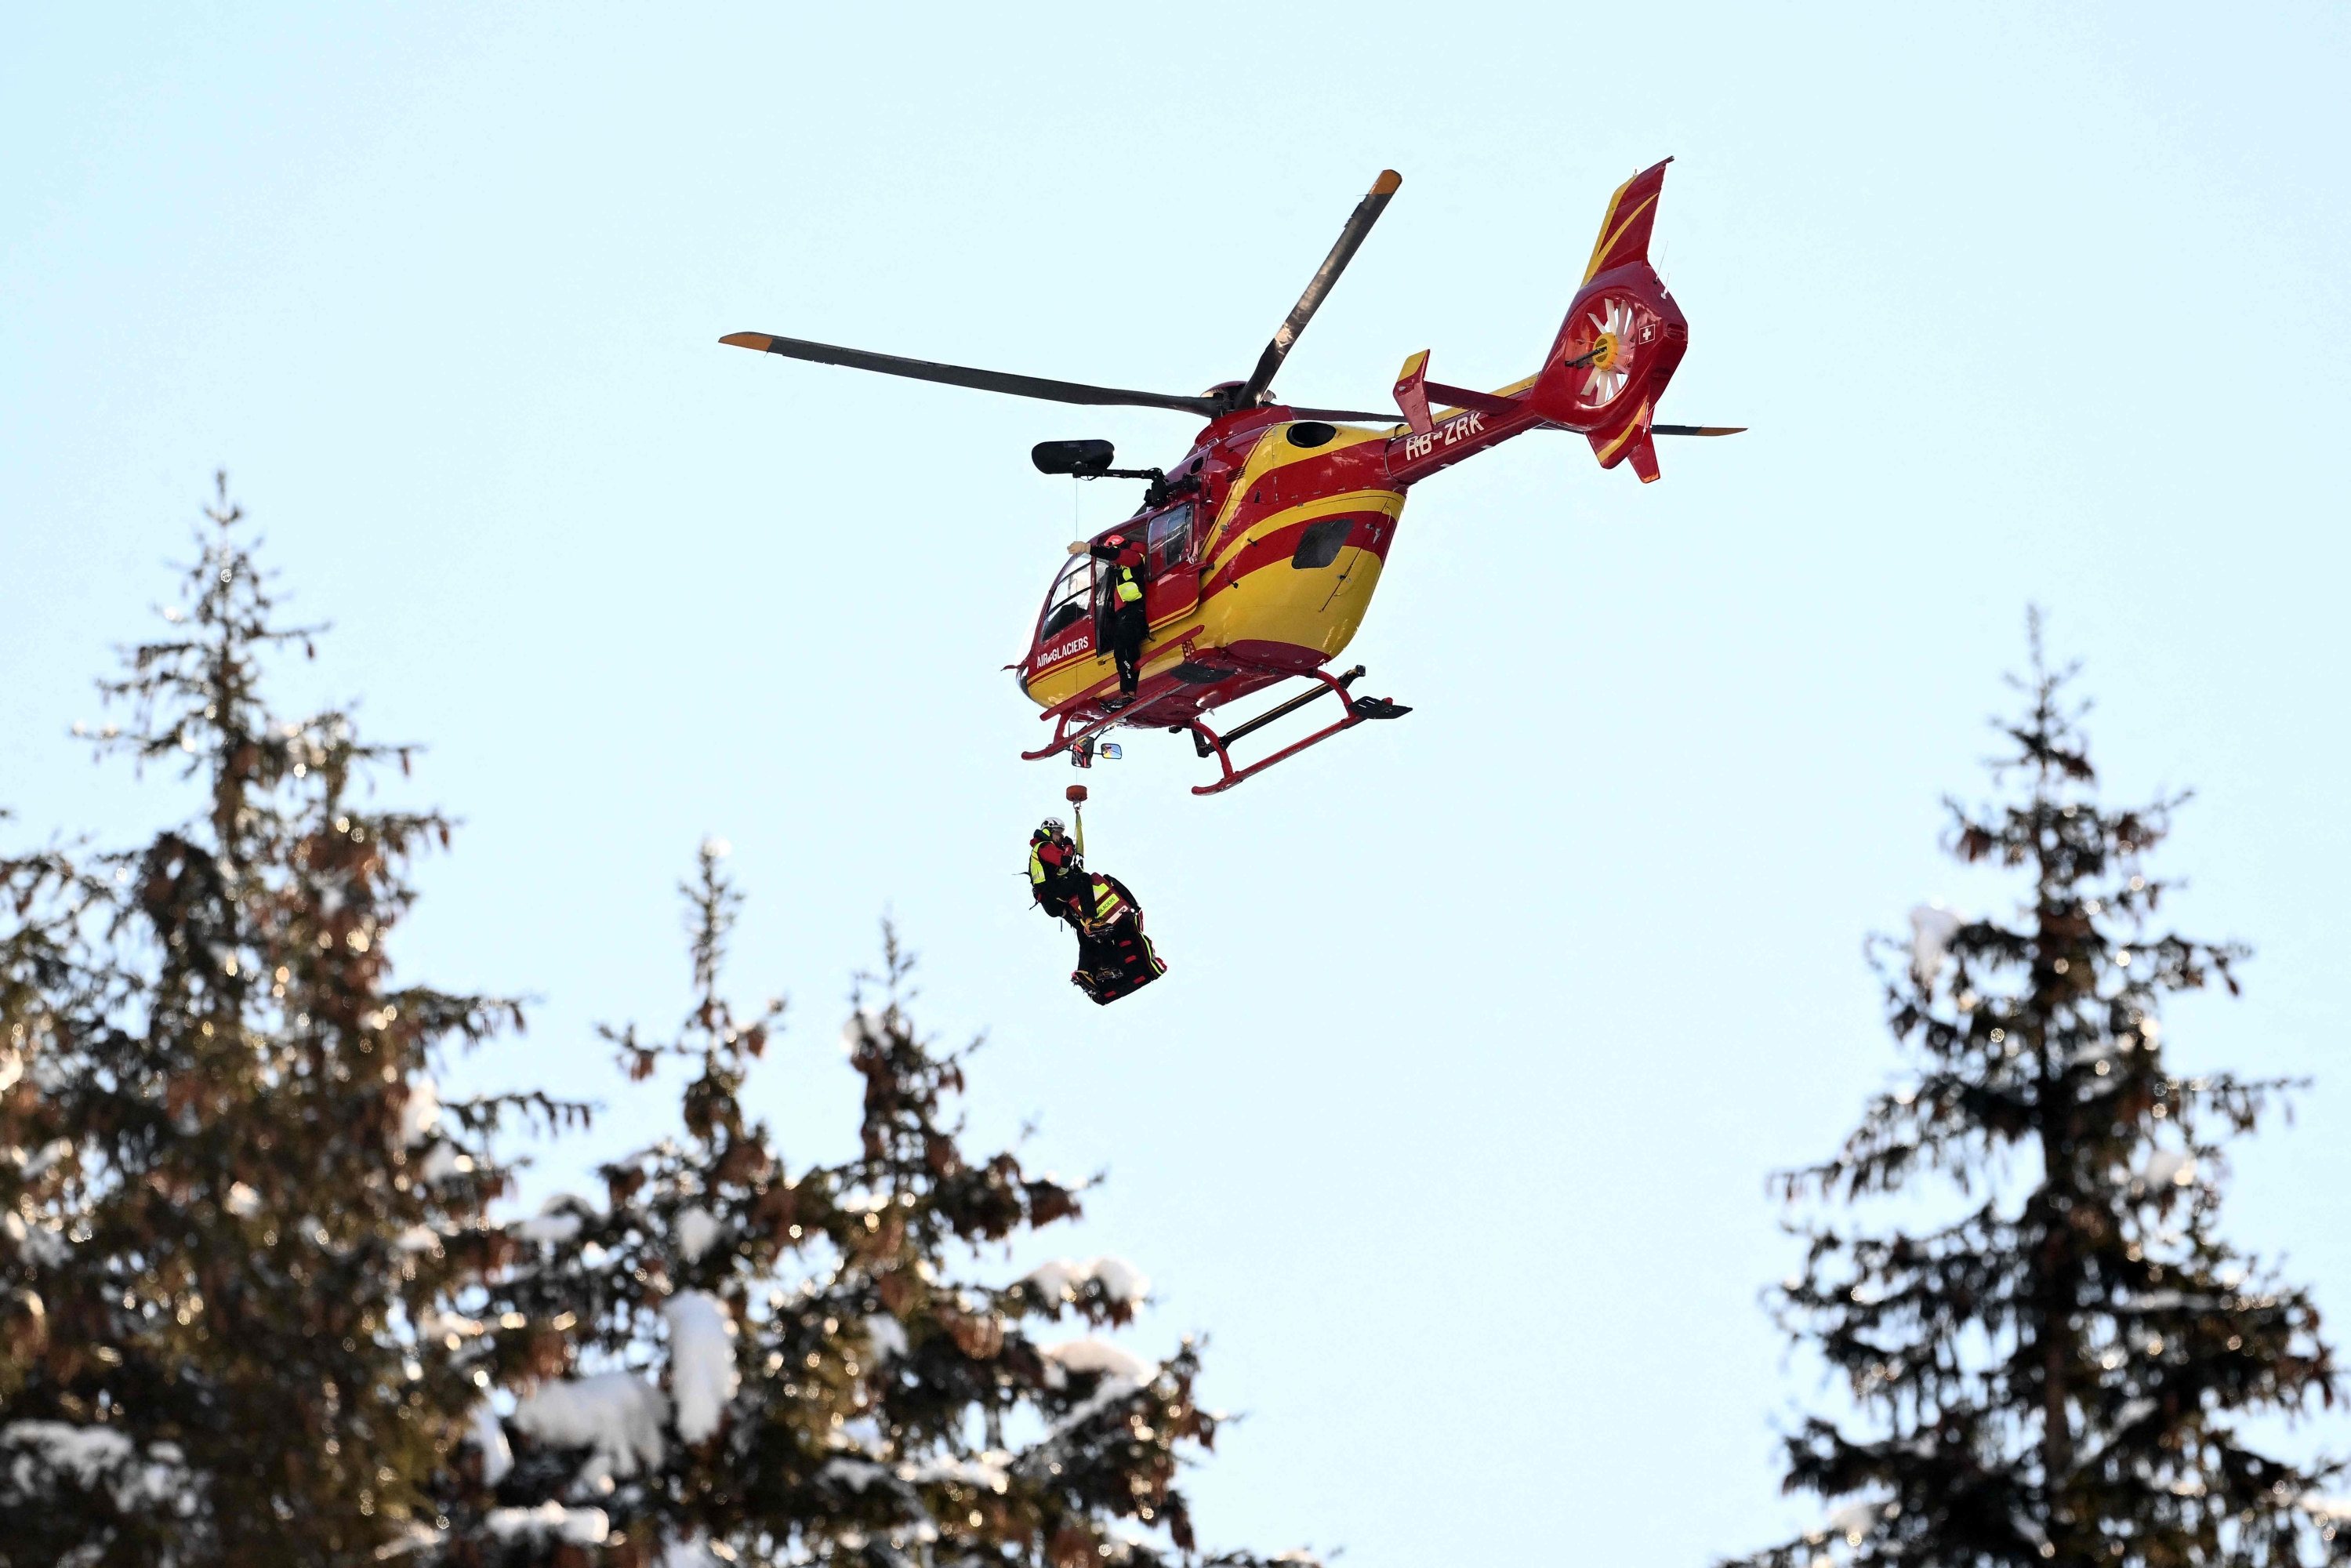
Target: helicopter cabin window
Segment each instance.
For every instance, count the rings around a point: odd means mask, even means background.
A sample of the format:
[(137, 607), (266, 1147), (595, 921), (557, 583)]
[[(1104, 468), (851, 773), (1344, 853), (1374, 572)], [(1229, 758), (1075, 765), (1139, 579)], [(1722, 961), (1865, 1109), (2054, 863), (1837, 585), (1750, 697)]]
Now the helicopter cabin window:
[(1055, 582), (1048, 600), (1038, 639), (1040, 643), (1048, 642), (1088, 617), (1094, 586), (1096, 563), (1090, 557), (1079, 556), (1069, 561)]
[(1151, 518), (1147, 533), (1148, 570), (1155, 575), (1173, 569), (1186, 559), (1190, 549), (1194, 507), (1188, 501)]

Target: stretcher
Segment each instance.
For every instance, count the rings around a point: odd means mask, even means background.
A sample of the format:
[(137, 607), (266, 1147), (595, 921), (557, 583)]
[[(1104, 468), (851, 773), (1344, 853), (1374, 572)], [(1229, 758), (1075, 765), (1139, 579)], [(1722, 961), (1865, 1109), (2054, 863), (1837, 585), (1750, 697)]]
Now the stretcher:
[(1080, 926), (1078, 967), (1071, 975), (1071, 982), (1099, 1005), (1106, 1005), (1148, 984), (1165, 973), (1165, 966), (1144, 931), (1142, 911), (1129, 891), (1116, 878), (1100, 875), (1122, 899), (1123, 906), (1111, 921), (1091, 928)]

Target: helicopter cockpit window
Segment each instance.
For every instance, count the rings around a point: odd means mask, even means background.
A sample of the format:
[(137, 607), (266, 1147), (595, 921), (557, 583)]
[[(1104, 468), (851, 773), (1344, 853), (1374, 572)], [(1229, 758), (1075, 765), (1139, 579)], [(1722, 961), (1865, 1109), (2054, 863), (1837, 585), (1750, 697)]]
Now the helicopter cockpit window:
[(1148, 526), (1147, 547), (1151, 571), (1155, 574), (1173, 569), (1188, 556), (1195, 507), (1186, 502), (1152, 518)]
[(1071, 559), (1056, 580), (1047, 604), (1039, 636), (1040, 643), (1050, 641), (1090, 614), (1096, 564), (1091, 557), (1081, 556)]

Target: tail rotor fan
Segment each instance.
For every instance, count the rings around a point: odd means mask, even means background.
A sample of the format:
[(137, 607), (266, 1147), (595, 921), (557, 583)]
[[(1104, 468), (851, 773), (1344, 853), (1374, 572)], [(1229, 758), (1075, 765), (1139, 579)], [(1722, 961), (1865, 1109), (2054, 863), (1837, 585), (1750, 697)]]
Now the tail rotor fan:
[(1609, 408), (1630, 384), (1657, 334), (1656, 316), (1630, 295), (1611, 293), (1587, 302), (1566, 346), (1581, 378), (1573, 386), (1572, 398), (1577, 409), (1594, 412)]

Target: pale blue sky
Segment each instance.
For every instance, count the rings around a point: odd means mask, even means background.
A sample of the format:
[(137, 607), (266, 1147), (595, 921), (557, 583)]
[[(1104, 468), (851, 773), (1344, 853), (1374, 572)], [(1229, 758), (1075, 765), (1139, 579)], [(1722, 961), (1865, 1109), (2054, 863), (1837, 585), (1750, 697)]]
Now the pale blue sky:
[[(473, 1082), (554, 1081), (612, 1102), (593, 1139), (548, 1156), (549, 1180), (674, 1113), (610, 1073), (590, 1023), (683, 1009), (675, 883), (705, 831), (727, 835), (749, 893), (736, 983), (795, 997), (795, 1028), (755, 1093), (796, 1151), (831, 1153), (852, 1110), (834, 1030), (885, 906), (923, 952), (931, 1023), (992, 1032), (973, 1108), (988, 1136), (1040, 1113), (1039, 1164), (1113, 1173), (1074, 1248), (1134, 1256), (1163, 1297), (1137, 1343), (1209, 1329), (1211, 1397), (1252, 1413), (1196, 1485), (1207, 1540), (1346, 1547), (1363, 1568), (1489, 1559), (1539, 1530), (1557, 1558), (1695, 1565), (1813, 1516), (1775, 1496), (1771, 1421), (1813, 1385), (1785, 1366), (1755, 1295), (1790, 1264), (1762, 1174), (1824, 1152), (1892, 1064), (1858, 944), (1925, 896), (1979, 897), (1935, 852), (1944, 791), (1973, 795), (2029, 599), (2088, 668), (2100, 761), (2118, 795), (2198, 787), (2167, 867), (2193, 876), (2182, 924), (2258, 945), (2245, 1000), (2174, 1015), (2183, 1060), (2319, 1076), (2303, 1117), (2242, 1157), (2232, 1230), (2289, 1259), (2351, 1326), (2351, 1062), (2344, 1052), (2346, 569), (2347, 15), (2339, 7), (1997, 7), (699, 8), (407, 5), (18, 8), (0, 65), (0, 797), (35, 828), (144, 829), (163, 803), (79, 762), (65, 737), (113, 643), (137, 634), (223, 462), (305, 612), (339, 624), (287, 699), (360, 695), (371, 734), (431, 743), (411, 791), (467, 820), (393, 953), (406, 976), (538, 994), (531, 1034), (474, 1062)], [(1658, 253), (1694, 334), (1663, 417), (1753, 425), (1736, 441), (1668, 445), (1658, 486), (1597, 470), (1580, 440), (1531, 436), (1418, 489), (1353, 660), (1416, 711), (1206, 801), (1188, 746), (1147, 735), (1092, 778), (1094, 858), (1138, 889), (1173, 972), (1106, 1012), (1068, 988), (1066, 940), (1024, 906), (1021, 843), (1071, 775), (1016, 758), (1042, 731), (1007, 675), (1071, 528), (1071, 487), (1028, 468), (1037, 439), (1103, 434), (1132, 462), (1170, 461), (1194, 429), (1181, 415), (1067, 409), (786, 363), (716, 345), (743, 329), (1178, 392), (1243, 374), (1373, 174), (1395, 166), (1405, 186), (1282, 378), (1298, 400), (1378, 406), (1403, 355), (1429, 347), (1441, 380), (1498, 384), (1529, 372), (1571, 296), (1608, 191), (1669, 153)], [(1105, 485), (1081, 497), (1097, 527), (1133, 496)]]

